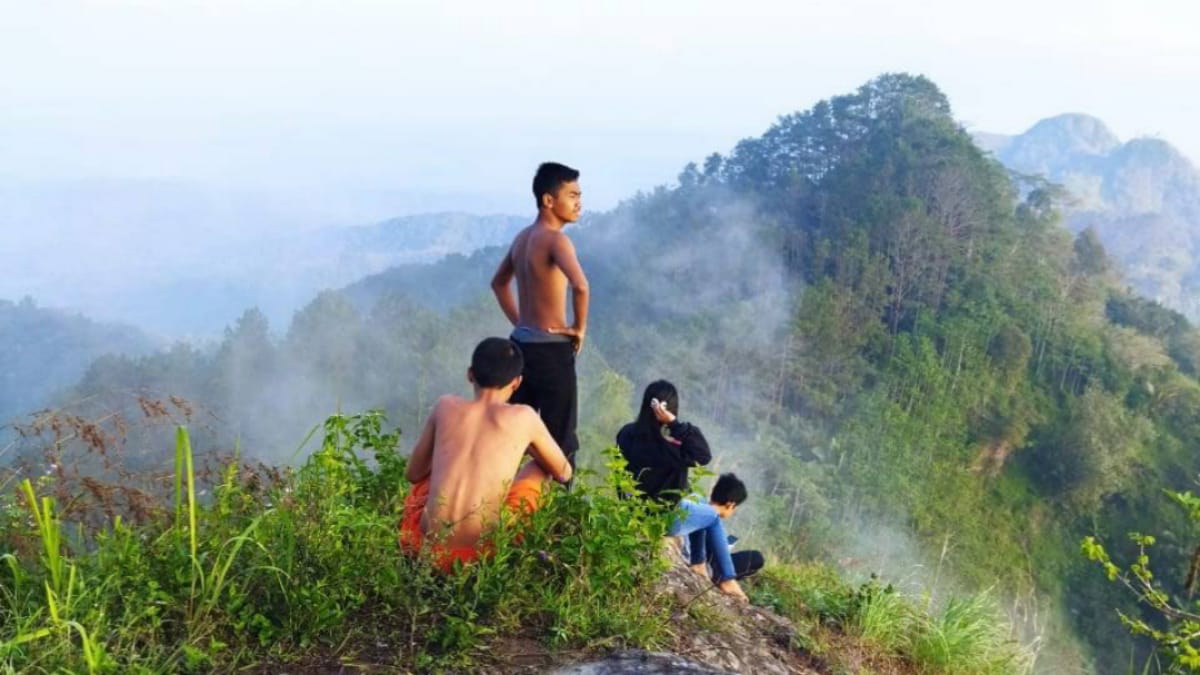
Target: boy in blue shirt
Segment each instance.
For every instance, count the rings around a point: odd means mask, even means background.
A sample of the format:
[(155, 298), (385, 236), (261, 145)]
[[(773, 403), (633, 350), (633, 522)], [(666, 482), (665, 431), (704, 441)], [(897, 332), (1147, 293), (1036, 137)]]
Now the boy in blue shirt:
[[(748, 493), (745, 484), (733, 472), (720, 475), (710, 494), (710, 505), (723, 520), (732, 515), (738, 506), (747, 499)], [(710, 577), (709, 566), (713, 564), (715, 577), (714, 552), (710, 550), (703, 532), (697, 531), (689, 534), (689, 560), (693, 571), (706, 578)], [(730, 554), (735, 575), (735, 579), (739, 580), (756, 572), (764, 566), (764, 556), (757, 550), (734, 552)], [(737, 538), (730, 536), (727, 543), (732, 544)]]

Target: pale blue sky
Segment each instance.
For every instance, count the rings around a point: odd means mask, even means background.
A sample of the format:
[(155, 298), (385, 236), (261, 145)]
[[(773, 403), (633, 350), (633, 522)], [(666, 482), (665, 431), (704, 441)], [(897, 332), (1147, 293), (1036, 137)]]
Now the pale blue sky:
[(0, 179), (27, 181), (72, 178), (169, 178), (215, 186), (351, 200), (373, 191), (432, 195), (430, 205), (443, 207), (461, 193), (468, 209), (527, 212), (529, 175), (537, 161), (554, 157), (584, 170), (585, 207), (607, 208), (636, 190), (672, 180), (683, 164), (762, 132), (777, 116), (849, 90), (885, 70), (926, 73), (949, 95), (958, 117), (976, 129), (1014, 134), (1043, 117), (1063, 112), (1086, 112), (1103, 118), (1122, 139), (1146, 133), (1168, 139), (1194, 160), (1200, 157), (1200, 4), (1182, 2), (1031, 1), (898, 3), (851, 0), (792, 2), (365, 2), (0, 0)]

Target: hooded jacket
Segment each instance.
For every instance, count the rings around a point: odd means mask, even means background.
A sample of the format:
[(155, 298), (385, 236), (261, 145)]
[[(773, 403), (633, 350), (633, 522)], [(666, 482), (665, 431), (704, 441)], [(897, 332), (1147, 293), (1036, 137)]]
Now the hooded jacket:
[(670, 504), (676, 504), (689, 489), (688, 472), (690, 467), (706, 465), (712, 460), (709, 446), (699, 427), (677, 420), (664, 426), (665, 432), (649, 436), (634, 423), (626, 424), (617, 434), (616, 441), (641, 491), (645, 496)]

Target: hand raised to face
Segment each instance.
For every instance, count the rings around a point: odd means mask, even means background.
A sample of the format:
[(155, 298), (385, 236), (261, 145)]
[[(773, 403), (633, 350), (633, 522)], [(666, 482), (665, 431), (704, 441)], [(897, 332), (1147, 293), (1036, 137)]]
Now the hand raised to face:
[(668, 424), (676, 420), (676, 416), (668, 408), (666, 403), (655, 398), (651, 399), (650, 406), (657, 420), (662, 424)]

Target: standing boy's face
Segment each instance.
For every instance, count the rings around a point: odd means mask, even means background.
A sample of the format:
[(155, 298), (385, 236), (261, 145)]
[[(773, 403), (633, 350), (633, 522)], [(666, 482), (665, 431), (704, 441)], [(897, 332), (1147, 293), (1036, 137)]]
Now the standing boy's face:
[(551, 211), (561, 222), (576, 222), (580, 218), (582, 206), (581, 191), (578, 181), (570, 181), (562, 184), (553, 196), (549, 197)]

